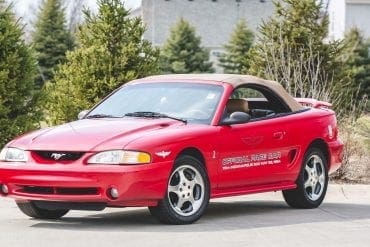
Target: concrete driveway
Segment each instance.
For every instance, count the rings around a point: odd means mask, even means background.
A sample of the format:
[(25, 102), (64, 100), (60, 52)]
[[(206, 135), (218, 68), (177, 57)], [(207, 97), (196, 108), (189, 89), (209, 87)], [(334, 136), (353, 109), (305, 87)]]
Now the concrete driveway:
[(0, 246), (22, 246), (26, 247), (39, 246), (46, 246), (50, 247), (59, 246), (90, 246), (159, 246), (163, 247), (170, 246), (241, 246), (245, 247), (252, 246), (300, 246), (323, 246), (328, 247), (349, 246), (353, 247), (370, 246), (370, 186), (358, 185), (335, 185), (331, 184), (325, 202), (319, 209), (307, 210), (297, 210), (289, 208), (283, 200), (280, 192), (219, 199), (212, 201), (206, 214), (194, 225), (176, 226), (162, 225), (152, 218), (146, 208), (114, 209), (107, 209), (101, 212), (95, 212), (73, 211), (59, 221), (44, 221), (29, 219), (20, 212), (12, 200), (5, 198), (0, 199)]

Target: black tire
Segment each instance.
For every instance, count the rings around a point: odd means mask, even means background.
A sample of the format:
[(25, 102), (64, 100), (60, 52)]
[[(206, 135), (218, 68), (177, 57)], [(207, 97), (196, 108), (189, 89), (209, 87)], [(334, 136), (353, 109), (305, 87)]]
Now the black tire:
[(33, 218), (38, 219), (58, 219), (62, 217), (70, 211), (68, 210), (54, 210), (44, 209), (36, 206), (34, 202), (30, 201), (26, 201), (28, 202), (16, 202), (17, 205), (20, 210), (26, 215)]
[(288, 205), (294, 208), (304, 209), (308, 209), (317, 208), (322, 202), (326, 194), (328, 183), (328, 167), (327, 160), (325, 156), (321, 150), (315, 147), (310, 147), (306, 152), (303, 161), (300, 173), (296, 181), (297, 187), (296, 189), (288, 190), (283, 190), (283, 195), (285, 200)]
[[(188, 155), (185, 155), (178, 158), (176, 161), (168, 181), (167, 191), (165, 197), (154, 207), (149, 207), (150, 213), (160, 221), (167, 224), (190, 224), (198, 220), (203, 214), (209, 204), (210, 194), (210, 189), (208, 177), (204, 167), (198, 160)], [(180, 200), (179, 195), (183, 197), (180, 207), (176, 207)], [(183, 180), (182, 181), (180, 173), (187, 179)]]

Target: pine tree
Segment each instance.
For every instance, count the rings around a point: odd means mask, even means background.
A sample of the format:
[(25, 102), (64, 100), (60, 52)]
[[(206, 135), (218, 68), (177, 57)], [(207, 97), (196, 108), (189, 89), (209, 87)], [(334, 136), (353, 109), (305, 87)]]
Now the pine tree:
[(89, 109), (109, 93), (123, 84), (131, 80), (146, 76), (158, 72), (158, 61), (159, 51), (151, 46), (150, 42), (142, 39), (145, 28), (140, 18), (129, 18), (129, 12), (120, 0), (99, 0), (98, 5), (99, 9), (97, 14), (94, 14), (90, 11), (84, 11), (85, 22), (77, 35), (77, 40), (80, 46), (73, 51), (67, 53), (67, 59), (66, 63), (60, 66), (56, 73), (53, 83), (48, 84), (48, 101), (47, 108), (49, 112), (50, 122), (55, 124), (76, 119), (78, 112), (84, 109)]
[(37, 57), (39, 68), (39, 75), (37, 79), (37, 86), (42, 87), (46, 81), (49, 81), (52, 77), (57, 65), (65, 61), (66, 52), (74, 47), (73, 39), (66, 26), (65, 10), (62, 6), (62, 0), (42, 0), (41, 6), (35, 26), (35, 31), (33, 34), (33, 46), (37, 53)]
[(36, 73), (36, 61), (33, 52), (25, 43), (23, 39), (23, 28), (20, 24), (19, 20), (16, 20), (11, 8), (5, 4), (5, 0), (0, 0), (0, 148), (14, 137), (24, 132), (37, 127), (40, 116), (34, 106), (34, 96), (33, 92), (34, 84), (34, 80)]
[[(270, 64), (272, 59), (275, 59), (274, 63), (277, 64), (274, 72), (276, 79), (284, 84), (289, 83), (283, 80), (286, 76), (285, 71), (280, 67), (287, 66), (286, 62), (299, 61), (302, 55), (306, 58), (313, 56), (317, 58), (319, 55), (322, 60), (322, 65), (330, 64), (335, 58), (332, 52), (336, 47), (323, 42), (327, 35), (328, 25), (328, 20), (327, 16), (322, 16), (322, 6), (314, 0), (283, 0), (274, 2), (275, 6), (275, 14), (268, 20), (262, 23), (260, 30), (260, 35), (255, 46), (251, 50), (251, 67), (249, 72), (256, 75), (263, 76), (267, 73), (267, 69)], [(283, 49), (285, 54), (273, 53)], [(291, 59), (285, 59), (288, 54)], [(322, 71), (327, 68), (322, 67)], [(311, 78), (306, 78), (307, 81)]]
[(355, 92), (349, 89), (352, 82), (350, 73), (343, 69), (344, 65), (341, 58), (344, 47), (341, 42), (328, 42), (326, 39), (328, 31), (328, 18), (321, 1), (311, 0), (282, 0), (275, 2), (275, 14), (268, 20), (261, 25), (260, 29), (261, 33), (254, 47), (250, 50), (251, 62), (249, 73), (257, 75), (280, 82), (291, 94), (297, 97), (307, 97), (330, 101), (333, 103), (335, 109), (339, 115), (348, 113), (352, 104), (352, 96)]
[[(346, 46), (345, 53), (345, 57), (346, 65), (351, 72), (353, 76), (353, 81), (352, 86), (354, 91), (359, 90), (357, 101), (360, 102), (363, 97), (370, 95), (370, 42), (365, 40), (359, 29), (353, 28), (347, 32), (344, 39)], [(369, 104), (367, 105), (367, 111), (370, 111)]]
[(248, 27), (245, 20), (241, 20), (237, 25), (229, 41), (225, 46), (225, 53), (221, 55), (220, 59), (219, 59), (221, 67), (223, 67), (225, 73), (241, 74), (245, 72), (249, 69), (249, 56), (248, 52), (253, 44), (254, 36), (252, 31)]
[(212, 66), (212, 62), (209, 61), (209, 51), (201, 46), (201, 38), (196, 35), (195, 28), (191, 26), (188, 22), (181, 18), (180, 21), (172, 28), (168, 39), (161, 50), (161, 54), (160, 61), (162, 73), (199, 73), (214, 72)]

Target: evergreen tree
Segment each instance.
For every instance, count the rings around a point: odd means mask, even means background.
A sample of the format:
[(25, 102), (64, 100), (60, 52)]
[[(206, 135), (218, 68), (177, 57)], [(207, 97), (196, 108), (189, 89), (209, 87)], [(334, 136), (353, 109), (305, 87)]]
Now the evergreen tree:
[(350, 74), (344, 69), (344, 65), (341, 57), (343, 53), (343, 45), (339, 42), (330, 42), (326, 41), (328, 30), (328, 15), (323, 11), (322, 1), (310, 0), (283, 0), (275, 2), (275, 14), (268, 20), (261, 25), (260, 29), (261, 33), (256, 45), (250, 50), (251, 60), (251, 65), (249, 73), (257, 75), (280, 82), (291, 94), (297, 97), (311, 97), (331, 101), (335, 109), (344, 113), (349, 111), (352, 104), (352, 96), (355, 92), (349, 89), (349, 85), (352, 83)]
[(188, 22), (181, 18), (180, 21), (171, 29), (170, 36), (164, 45), (161, 54), (160, 61), (162, 73), (199, 73), (214, 72), (212, 66), (212, 62), (209, 61), (209, 51), (201, 46), (201, 38), (196, 35), (195, 28), (191, 26)]
[[(352, 28), (345, 36), (345, 41), (346, 47), (345, 52), (346, 64), (351, 72), (353, 76), (353, 82), (352, 84), (353, 90), (359, 90), (357, 101), (361, 101), (364, 96), (368, 96), (370, 93), (370, 42), (365, 40), (360, 31), (356, 28)], [(367, 111), (370, 111), (369, 104), (367, 105)]]
[(33, 46), (37, 53), (37, 57), (39, 68), (39, 75), (37, 79), (37, 86), (41, 87), (44, 83), (52, 78), (57, 65), (65, 61), (66, 52), (74, 47), (73, 39), (66, 26), (65, 10), (62, 6), (62, 0), (42, 0), (41, 6), (35, 26), (35, 31), (33, 35)]
[(34, 128), (38, 126), (39, 115), (33, 105), (34, 101), (33, 89), (34, 87), (34, 80), (36, 72), (36, 63), (33, 52), (25, 43), (23, 39), (23, 28), (17, 20), (12, 12), (11, 7), (6, 5), (4, 0), (0, 0), (0, 148), (6, 143), (16, 136), (24, 132)]
[(245, 20), (241, 20), (237, 25), (230, 39), (228, 44), (225, 45), (225, 49), (226, 53), (222, 54), (219, 60), (221, 65), (224, 69), (224, 73), (230, 73), (241, 74), (245, 72), (249, 69), (249, 56), (248, 52), (253, 44), (254, 37), (253, 33), (247, 26)]
[(85, 22), (77, 35), (77, 39), (79, 44), (79, 48), (67, 53), (67, 59), (66, 63), (60, 66), (55, 75), (54, 83), (48, 84), (48, 101), (47, 108), (49, 112), (50, 122), (55, 124), (76, 119), (78, 112), (84, 109), (89, 109), (109, 93), (123, 84), (131, 80), (146, 76), (158, 72), (158, 61), (159, 51), (151, 46), (150, 42), (142, 39), (145, 28), (140, 18), (129, 18), (129, 12), (119, 0), (99, 0), (98, 5), (99, 9), (97, 14), (94, 14), (89, 11), (84, 11)]

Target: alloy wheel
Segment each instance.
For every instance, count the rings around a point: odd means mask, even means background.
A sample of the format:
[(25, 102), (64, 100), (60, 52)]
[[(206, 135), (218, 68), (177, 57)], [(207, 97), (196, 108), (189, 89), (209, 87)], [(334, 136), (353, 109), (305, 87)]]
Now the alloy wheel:
[(203, 179), (201, 175), (194, 167), (187, 165), (182, 165), (173, 171), (170, 178), (168, 188), (168, 198), (170, 205), (176, 213), (182, 216), (187, 216), (192, 215), (198, 211), (203, 204), (204, 196), (204, 191), (205, 187)]
[(323, 160), (317, 155), (312, 155), (307, 161), (305, 165), (304, 178), (304, 187), (306, 194), (310, 200), (314, 201), (318, 200), (321, 196), (324, 190), (326, 181), (325, 173), (325, 169)]

